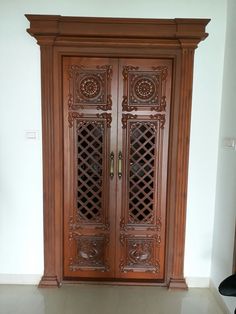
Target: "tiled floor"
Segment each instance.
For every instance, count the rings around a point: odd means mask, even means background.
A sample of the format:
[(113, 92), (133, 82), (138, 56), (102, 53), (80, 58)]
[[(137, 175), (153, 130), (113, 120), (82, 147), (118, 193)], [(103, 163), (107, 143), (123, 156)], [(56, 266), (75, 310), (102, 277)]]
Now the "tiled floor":
[(106, 286), (98, 285), (76, 285), (64, 286), (59, 289), (39, 289), (34, 286), (0, 285), (0, 314), (135, 314), (216, 314), (224, 314), (215, 301), (214, 297), (208, 289), (189, 289), (189, 291), (169, 291), (163, 288), (151, 287)]

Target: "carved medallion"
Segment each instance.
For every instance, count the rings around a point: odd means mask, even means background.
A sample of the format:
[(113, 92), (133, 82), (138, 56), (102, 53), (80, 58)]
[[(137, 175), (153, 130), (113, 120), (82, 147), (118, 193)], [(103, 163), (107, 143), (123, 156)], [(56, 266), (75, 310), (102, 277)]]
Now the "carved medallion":
[(133, 89), (134, 95), (139, 99), (142, 101), (148, 102), (153, 96), (155, 92), (155, 81), (154, 81), (151, 79), (146, 77), (142, 78), (143, 77), (138, 77), (134, 82)]
[(98, 66), (94, 69), (83, 67), (85, 66), (71, 65), (68, 70), (69, 76), (69, 88), (70, 90), (68, 98), (68, 103), (69, 109), (75, 109), (87, 107), (95, 107), (102, 110), (110, 110), (112, 105), (111, 94), (111, 82), (112, 68), (110, 65)]
[(164, 66), (154, 67), (149, 71), (143, 71), (138, 68), (140, 67), (126, 66), (123, 69), (124, 91), (122, 106), (123, 111), (129, 111), (141, 109), (149, 109), (157, 111), (165, 111), (166, 107), (166, 97), (165, 95), (166, 91), (165, 85), (168, 73), (168, 69)]
[(80, 83), (80, 93), (83, 95), (84, 99), (91, 99), (91, 100), (97, 97), (98, 97), (102, 90), (102, 84), (101, 80), (97, 79), (99, 78), (95, 76), (86, 76)]

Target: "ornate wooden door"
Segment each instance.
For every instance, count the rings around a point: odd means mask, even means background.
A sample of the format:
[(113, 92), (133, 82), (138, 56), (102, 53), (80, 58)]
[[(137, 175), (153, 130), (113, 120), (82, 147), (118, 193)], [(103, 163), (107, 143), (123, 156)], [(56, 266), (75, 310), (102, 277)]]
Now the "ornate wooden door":
[(117, 115), (117, 83), (115, 75), (117, 71), (117, 60), (110, 59), (82, 58), (65, 58), (63, 64), (64, 79), (63, 83), (64, 115), (64, 178), (65, 182), (64, 197), (64, 277), (114, 277), (115, 269), (115, 217), (116, 205), (110, 196), (114, 194), (115, 188), (114, 170), (109, 169), (115, 161), (111, 152), (115, 150), (116, 145)]
[(119, 86), (121, 86), (119, 93), (118, 118), (118, 149), (122, 154), (122, 176), (118, 181), (118, 193), (116, 246), (117, 250), (116, 267), (116, 277), (121, 278), (144, 279), (162, 279), (164, 275), (166, 196), (169, 115), (170, 105), (171, 77), (172, 66), (169, 60), (122, 59), (119, 66)]
[(129, 59), (65, 57), (63, 61), (64, 152), (64, 278), (154, 279), (163, 279), (165, 262), (165, 239), (166, 193), (168, 150), (168, 139), (172, 68), (172, 62), (167, 59)]

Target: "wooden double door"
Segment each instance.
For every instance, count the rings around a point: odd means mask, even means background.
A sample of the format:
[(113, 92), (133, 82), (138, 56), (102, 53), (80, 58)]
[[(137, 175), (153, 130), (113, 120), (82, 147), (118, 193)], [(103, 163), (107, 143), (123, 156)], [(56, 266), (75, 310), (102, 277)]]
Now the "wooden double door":
[(163, 280), (165, 275), (166, 218), (167, 179), (168, 159), (168, 140), (171, 97), (172, 59), (155, 59), (63, 57), (63, 85), (64, 163), (64, 278), (73, 279), (99, 279), (124, 280)]

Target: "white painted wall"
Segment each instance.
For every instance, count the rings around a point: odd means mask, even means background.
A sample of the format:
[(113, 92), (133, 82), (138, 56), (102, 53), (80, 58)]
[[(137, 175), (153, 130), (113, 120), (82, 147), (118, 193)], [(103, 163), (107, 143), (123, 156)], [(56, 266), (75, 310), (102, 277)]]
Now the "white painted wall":
[[(235, 0), (229, 0), (228, 4), (227, 23), (226, 42), (223, 89), (220, 132), (219, 143), (218, 168), (217, 175), (216, 202), (214, 228), (213, 248), (212, 263), (212, 271), (211, 275), (213, 283), (217, 287), (223, 279), (232, 274), (233, 250), (234, 243), (233, 242), (235, 229), (236, 209), (236, 150), (228, 149), (223, 146), (223, 138), (236, 138), (236, 78), (236, 68), (235, 64), (236, 48), (236, 4)], [(231, 298), (225, 297), (224, 300), (233, 313), (236, 306), (236, 298)]]
[(1, 40), (0, 77), (1, 86), (0, 101), (0, 146), (0, 274), (40, 274), (43, 270), (42, 196), (41, 138), (35, 141), (25, 139), (25, 130), (41, 130), (40, 101), (40, 80), (39, 49), (34, 40), (25, 31), (29, 24), (24, 16), (25, 13), (44, 14), (55, 14), (79, 16), (143, 17), (150, 18), (167, 18), (184, 17), (207, 18), (212, 19), (207, 29), (210, 35), (205, 42), (201, 43), (196, 53), (196, 68), (194, 76), (194, 86), (190, 162), (185, 267), (185, 275), (189, 277), (210, 277), (214, 204), (215, 196), (216, 174), (221, 92), (223, 68), (226, 16), (226, 0), (148, 0), (144, 1), (132, 0), (92, 0), (88, 1), (76, 0), (57, 0), (53, 1), (41, 0), (0, 0), (0, 36)]

